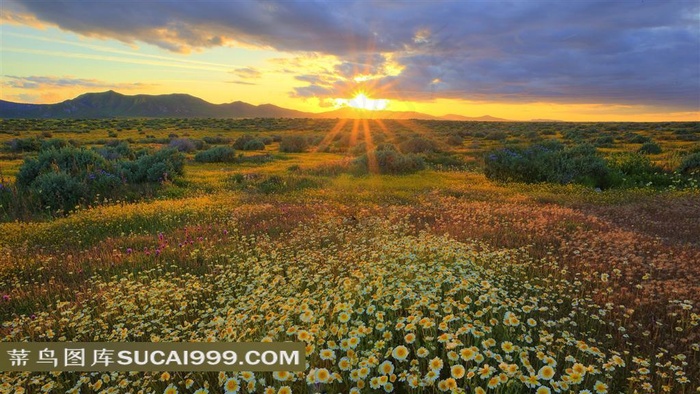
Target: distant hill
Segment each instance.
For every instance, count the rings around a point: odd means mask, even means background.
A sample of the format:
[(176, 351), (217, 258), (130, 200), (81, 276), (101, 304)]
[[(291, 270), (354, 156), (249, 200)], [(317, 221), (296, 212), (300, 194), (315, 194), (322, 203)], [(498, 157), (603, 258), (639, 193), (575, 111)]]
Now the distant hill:
[(308, 117), (307, 113), (283, 108), (268, 104), (257, 106), (239, 101), (225, 104), (213, 104), (196, 97), (185, 94), (151, 95), (140, 95), (128, 96), (110, 90), (102, 93), (87, 93), (70, 100), (55, 104), (24, 104), (5, 101), (0, 100), (0, 117), (5, 118), (94, 118), (135, 117), (158, 118), (162, 117), (205, 118), (291, 117)]
[(311, 113), (288, 109), (269, 104), (254, 105), (240, 101), (223, 104), (213, 104), (199, 98), (185, 94), (149, 95), (124, 95), (111, 90), (99, 93), (86, 93), (75, 98), (54, 104), (33, 104), (17, 103), (0, 100), (0, 118), (126, 118), (133, 117), (156, 118), (329, 118), (407, 119), (432, 119), (478, 121), (508, 121), (504, 119), (487, 116), (472, 118), (459, 115), (448, 115), (441, 117), (415, 112), (385, 111), (367, 111), (346, 107), (322, 113)]
[(466, 121), (470, 121), (493, 122), (498, 122), (511, 121), (506, 119), (494, 117), (487, 115), (479, 117), (468, 117), (460, 115), (448, 114), (439, 118), (445, 120)]

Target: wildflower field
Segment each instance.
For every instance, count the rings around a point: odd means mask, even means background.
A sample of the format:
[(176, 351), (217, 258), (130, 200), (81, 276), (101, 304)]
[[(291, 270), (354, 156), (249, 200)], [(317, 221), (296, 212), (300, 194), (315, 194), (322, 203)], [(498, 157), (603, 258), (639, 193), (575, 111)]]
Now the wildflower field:
[[(0, 392), (143, 393), (376, 393), (700, 393), (700, 192), (698, 182), (700, 123), (619, 124), (442, 122), (417, 121), (253, 119), (217, 120), (0, 121), (0, 218), (0, 331), (2, 341), (204, 342), (293, 341), (306, 343), (305, 372), (222, 372), (0, 373)], [(106, 158), (102, 174), (89, 167), (81, 183), (103, 175), (120, 180), (108, 195), (82, 189), (74, 207), (66, 208), (64, 190), (46, 183), (20, 183), (25, 163), (60, 148), (96, 152)], [(486, 177), (489, 160), (529, 157), (527, 152), (546, 152), (564, 164), (579, 144), (593, 145), (597, 173), (606, 164), (605, 183), (581, 171), (559, 183)], [(118, 171), (137, 167), (147, 152), (167, 147), (178, 151), (184, 164), (183, 172), (132, 185)], [(497, 169), (501, 175), (520, 167), (506, 163)], [(649, 154), (640, 146), (652, 142), (660, 149)], [(46, 172), (63, 172), (58, 160)], [(61, 205), (45, 199), (48, 189)]]

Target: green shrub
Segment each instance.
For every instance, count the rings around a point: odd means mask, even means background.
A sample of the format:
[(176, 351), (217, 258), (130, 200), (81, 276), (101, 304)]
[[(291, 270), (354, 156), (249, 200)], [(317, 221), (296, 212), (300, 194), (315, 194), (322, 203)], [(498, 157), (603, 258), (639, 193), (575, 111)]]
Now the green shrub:
[(166, 148), (153, 153), (144, 155), (133, 161), (124, 162), (120, 164), (118, 172), (129, 183), (162, 182), (162, 181), (171, 180), (183, 175), (184, 167), (184, 156), (178, 150), (170, 148)]
[(628, 141), (631, 143), (646, 143), (651, 141), (651, 138), (639, 134), (631, 133), (629, 136)]
[(542, 140), (542, 136), (539, 134), (546, 134), (542, 131), (538, 132), (537, 130), (530, 130), (524, 134), (524, 137), (532, 141), (538, 141)]
[(62, 139), (49, 139), (41, 142), (40, 150), (60, 149), (68, 146), (71, 144), (67, 141)]
[(6, 150), (15, 153), (27, 152), (31, 152), (40, 151), (42, 142), (38, 139), (34, 138), (14, 138), (6, 143)]
[(65, 212), (72, 210), (76, 205), (93, 202), (98, 196), (111, 196), (118, 195), (124, 187), (124, 183), (121, 178), (114, 173), (115, 163), (107, 160), (95, 151), (81, 148), (66, 147), (58, 150), (54, 149), (42, 151), (36, 159), (27, 159), (20, 168), (16, 178), (16, 185), (19, 189), (24, 199), (35, 201), (40, 205), (34, 209), (40, 211), (47, 207), (54, 211), (61, 210)]
[(461, 146), (463, 142), (463, 139), (460, 135), (456, 134), (452, 134), (447, 137), (446, 142), (448, 145), (455, 146)]
[(657, 154), (662, 153), (662, 150), (660, 146), (654, 142), (653, 141), (649, 141), (649, 142), (644, 143), (640, 148), (638, 152), (645, 154)]
[(700, 135), (698, 134), (682, 134), (677, 136), (676, 135), (676, 139), (682, 141), (700, 141)]
[(559, 166), (558, 171), (560, 172), (554, 177), (558, 182), (563, 184), (574, 183), (595, 187), (606, 188), (611, 186), (610, 172), (604, 159), (598, 156), (596, 148), (588, 144), (583, 144), (561, 150), (561, 154), (556, 156), (556, 162)]
[(280, 152), (293, 153), (297, 153), (304, 152), (308, 146), (308, 142), (303, 136), (293, 135), (291, 136), (286, 136), (281, 139), (279, 148)]
[(226, 137), (220, 136), (205, 136), (204, 138), (203, 136), (203, 141), (207, 144), (213, 145), (218, 144), (227, 144), (231, 143), (231, 139)]
[(276, 175), (272, 175), (259, 182), (256, 186), (259, 191), (265, 194), (269, 194), (279, 192), (286, 186), (286, 181), (280, 176)]
[(132, 149), (127, 141), (113, 140), (105, 143), (104, 147), (100, 148), (96, 148), (95, 151), (107, 160), (111, 161), (120, 160), (133, 160), (136, 156), (136, 152)]
[(696, 152), (689, 155), (685, 156), (678, 169), (679, 172), (686, 174), (690, 174), (694, 172), (700, 173), (700, 152)]
[(264, 150), (265, 148), (265, 144), (261, 141), (257, 139), (253, 139), (245, 143), (244, 147), (243, 145), (243, 150), (247, 151), (260, 150)]
[[(413, 154), (403, 154), (394, 150), (386, 149), (388, 150), (375, 150), (369, 154), (365, 154), (353, 161), (351, 166), (354, 173), (359, 174), (365, 174), (373, 171), (377, 171), (382, 174), (407, 174), (419, 171), (425, 168), (425, 161), (420, 157)], [(375, 166), (376, 164), (376, 168), (371, 168)]]
[(349, 149), (349, 153), (354, 156), (359, 156), (367, 152), (367, 145), (364, 141), (355, 145)]
[[(233, 148), (239, 150), (254, 150), (252, 149), (245, 149), (247, 144), (252, 141), (256, 141), (257, 140), (254, 136), (245, 134), (241, 136), (235, 140), (233, 144)], [(263, 143), (263, 148), (261, 149), (264, 149), (264, 145)], [(253, 147), (252, 144), (251, 147)]]
[(670, 175), (665, 173), (661, 168), (653, 164), (647, 156), (636, 152), (625, 152), (615, 154), (609, 157), (607, 162), (611, 170), (615, 175), (616, 179), (616, 185), (633, 187), (651, 185), (658, 187), (671, 185), (672, 181)]
[(595, 144), (597, 147), (608, 148), (612, 147), (614, 144), (614, 140), (613, 136), (609, 135), (602, 135), (596, 139)]
[(625, 175), (640, 175), (652, 172), (660, 171), (659, 167), (654, 166), (650, 159), (646, 156), (638, 153), (627, 152), (612, 154), (608, 159), (608, 163), (611, 168), (620, 172)]
[(19, 211), (18, 207), (16, 207), (18, 200), (16, 197), (16, 190), (13, 186), (8, 183), (6, 183), (4, 179), (0, 178), (0, 218), (10, 216), (13, 211)]
[(233, 148), (226, 146), (217, 146), (200, 152), (195, 155), (194, 160), (198, 162), (209, 163), (220, 163), (224, 162), (226, 163), (235, 162), (237, 159), (235, 151)]
[(42, 207), (51, 209), (53, 211), (61, 210), (67, 212), (73, 209), (88, 197), (88, 189), (84, 183), (64, 172), (48, 172), (38, 176), (31, 185), (31, 190), (38, 198)]
[(438, 152), (439, 150), (435, 142), (421, 137), (418, 137), (404, 142), (400, 144), (400, 148), (401, 152), (406, 153), (417, 153)]
[(431, 153), (424, 156), (425, 163), (436, 167), (437, 168), (462, 168), (465, 163), (461, 156), (453, 154), (441, 152), (442, 153)]
[(172, 139), (169, 143), (167, 147), (177, 149), (178, 151), (187, 153), (197, 151), (195, 150), (200, 150), (204, 148), (204, 142), (200, 140), (194, 140), (187, 138), (180, 138), (176, 139)]
[(486, 133), (483, 137), (488, 140), (492, 140), (503, 141), (507, 139), (508, 135), (503, 131), (491, 131), (493, 132)]
[(261, 154), (246, 156), (240, 156), (238, 160), (243, 163), (247, 163), (262, 164), (270, 162), (274, 160), (274, 158), (271, 154), (267, 153), (263, 154)]
[(564, 184), (575, 183), (604, 188), (611, 186), (611, 175), (605, 161), (597, 155), (596, 149), (590, 145), (578, 145), (571, 148), (565, 148), (558, 144), (552, 144), (548, 146), (540, 144), (524, 148), (506, 148), (493, 151), (485, 156), (485, 173), (488, 178), (503, 181), (515, 181), (529, 183), (548, 182)]
[(103, 170), (110, 170), (111, 166), (107, 160), (94, 151), (81, 148), (66, 147), (59, 150), (52, 149), (46, 151), (42, 151), (36, 159), (28, 159), (22, 164), (16, 177), (17, 185), (21, 187), (27, 187), (31, 185), (37, 177), (46, 173), (53, 172), (63, 172), (70, 176), (75, 177), (82, 178), (86, 177), (88, 172)]

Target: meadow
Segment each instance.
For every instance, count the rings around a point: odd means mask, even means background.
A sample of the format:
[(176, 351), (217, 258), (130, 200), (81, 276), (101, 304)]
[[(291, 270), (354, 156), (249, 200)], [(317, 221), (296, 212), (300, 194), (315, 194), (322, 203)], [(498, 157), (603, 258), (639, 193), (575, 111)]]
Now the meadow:
[[(220, 119), (120, 119), (112, 120), (0, 120), (0, 333), (3, 341), (304, 341), (307, 366), (305, 372), (140, 373), (0, 373), (0, 392), (285, 393), (290, 392), (367, 393), (700, 393), (700, 123), (519, 123), (398, 120)], [(171, 153), (158, 163), (153, 152), (167, 148)], [(86, 163), (61, 159), (79, 153)], [(157, 164), (168, 170), (147, 174)]]

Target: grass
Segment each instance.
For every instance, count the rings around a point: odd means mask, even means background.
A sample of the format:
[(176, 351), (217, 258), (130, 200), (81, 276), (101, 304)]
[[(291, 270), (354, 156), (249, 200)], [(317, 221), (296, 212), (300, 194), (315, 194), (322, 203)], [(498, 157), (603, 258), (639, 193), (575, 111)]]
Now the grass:
[[(700, 194), (697, 189), (614, 189), (598, 191), (578, 185), (497, 183), (487, 179), (481, 171), (431, 168), (408, 175), (353, 175), (340, 166), (338, 172), (323, 173), (317, 169), (347, 159), (344, 151), (279, 154), (276, 142), (266, 147), (272, 162), (196, 163), (189, 154), (183, 181), (160, 186), (160, 192), (151, 199), (128, 203), (112, 199), (102, 206), (83, 207), (67, 216), (0, 223), (0, 332), (4, 341), (234, 341), (293, 340), (306, 343), (308, 368), (299, 374), (245, 373), (0, 373), (0, 387), (7, 392), (100, 392), (105, 390), (162, 393), (170, 384), (187, 393), (203, 387), (218, 393), (229, 378), (240, 381), (243, 392), (275, 392), (285, 385), (297, 392), (443, 392), (534, 393), (540, 387), (560, 392), (693, 393), (700, 388), (700, 287), (696, 278), (700, 277)], [(166, 137), (172, 133), (191, 138), (220, 134), (233, 139), (241, 133), (279, 134), (288, 130), (311, 138), (327, 134), (335, 122), (278, 121), (256, 131), (254, 121), (133, 121), (133, 129), (124, 127), (118, 138)], [(439, 143), (456, 129), (475, 134), (512, 127), (506, 139), (521, 138), (530, 126), (544, 138), (547, 125), (422, 122), (417, 125), (386, 122), (387, 131), (376, 131), (389, 140), (431, 129)], [(696, 145), (669, 139), (681, 125), (603, 124), (623, 135), (628, 129), (653, 138), (665, 150), (658, 158), (669, 162)], [(503, 147), (504, 142), (466, 134), (462, 145), (449, 150), (477, 162), (487, 147)], [(84, 134), (53, 132), (53, 138), (78, 138), (89, 146), (109, 133), (103, 129)], [(19, 161), (2, 160), (2, 175), (8, 179)], [(56, 124), (36, 122), (22, 137)], [(615, 144), (613, 150), (636, 150), (641, 144)], [(258, 184), (272, 177), (282, 182), (266, 189)], [(238, 174), (248, 183), (236, 186), (229, 181)], [(556, 127), (585, 129), (591, 125), (565, 124)], [(352, 121), (340, 133), (351, 133)], [(407, 358), (396, 356), (405, 347)]]

